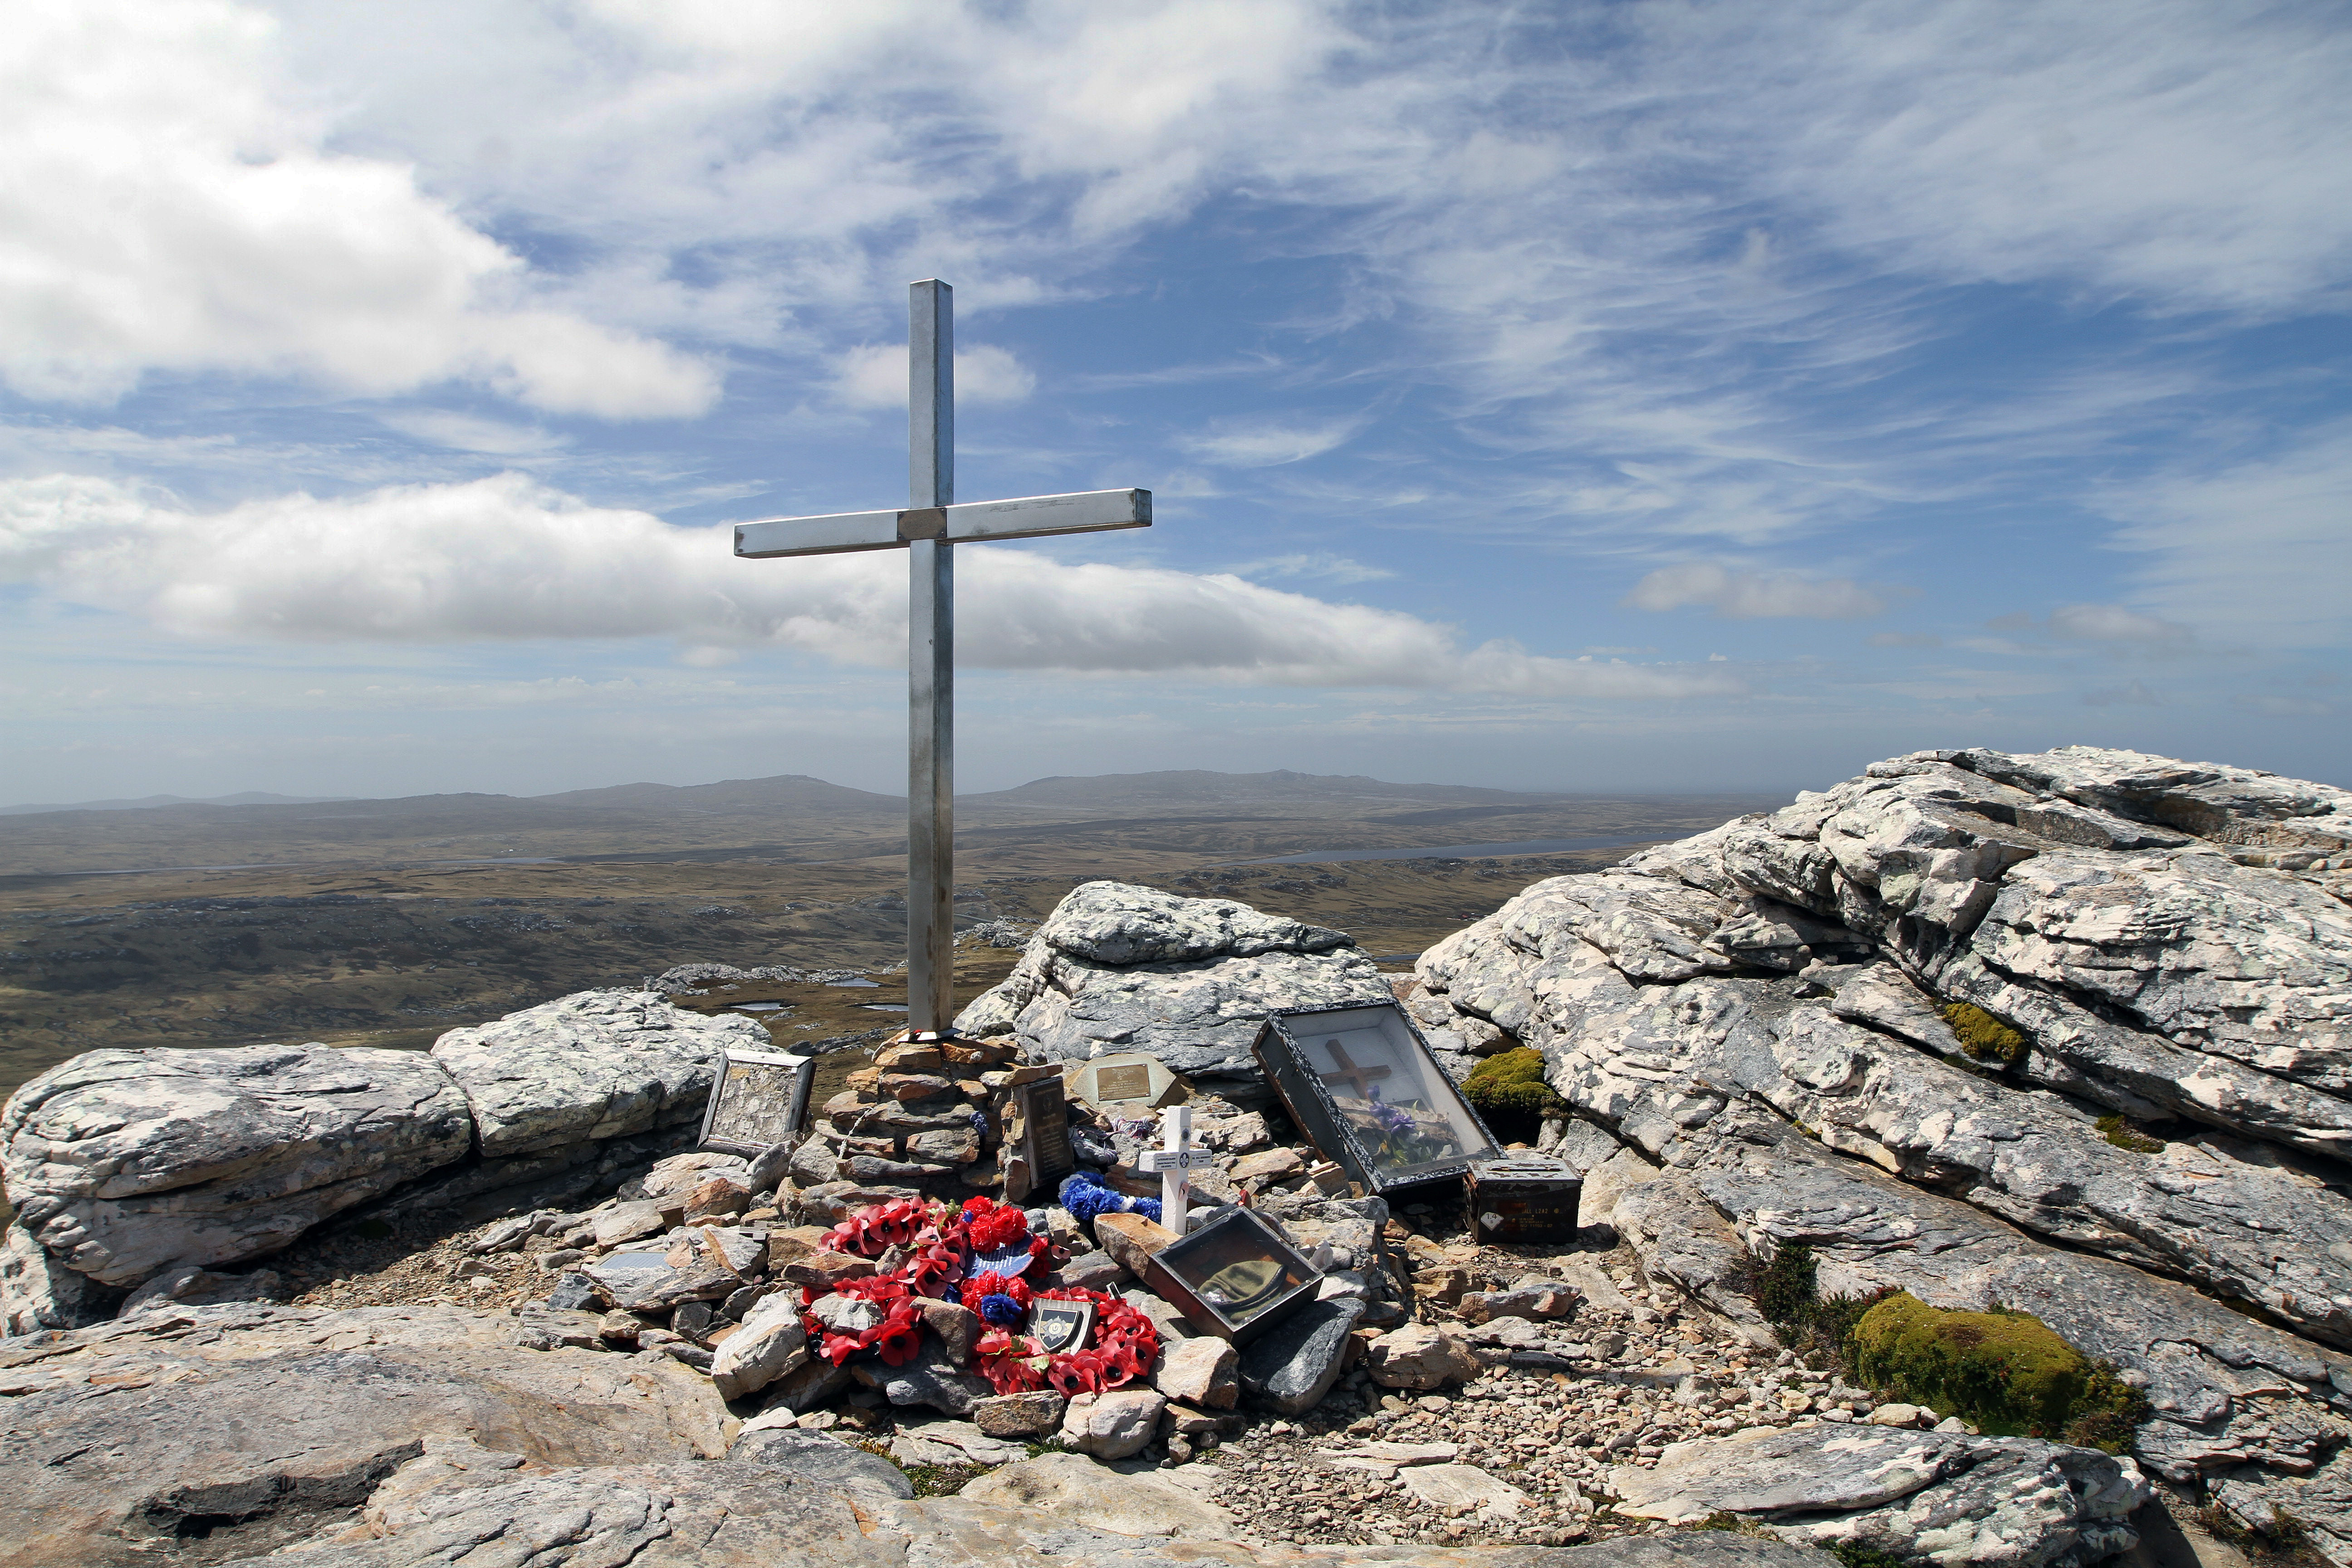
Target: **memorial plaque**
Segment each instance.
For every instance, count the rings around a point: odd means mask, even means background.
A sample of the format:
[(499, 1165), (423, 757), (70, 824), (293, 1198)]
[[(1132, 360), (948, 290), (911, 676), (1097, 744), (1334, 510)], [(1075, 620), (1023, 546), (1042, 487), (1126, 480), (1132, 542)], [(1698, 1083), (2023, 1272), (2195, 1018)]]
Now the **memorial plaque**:
[(792, 1142), (797, 1135), (807, 1107), (814, 1074), (814, 1058), (795, 1055), (730, 1050), (726, 1052), (706, 1108), (699, 1142), (704, 1148), (752, 1156), (777, 1143)]
[(1197, 1327), (1238, 1344), (1248, 1342), (1317, 1297), (1323, 1276), (1264, 1221), (1245, 1208), (1235, 1206), (1213, 1213), (1189, 1235), (1154, 1253), (1147, 1262), (1146, 1286), (1180, 1308)]
[(1148, 1053), (1123, 1053), (1094, 1058), (1077, 1066), (1066, 1076), (1068, 1097), (1113, 1115), (1134, 1115), (1188, 1099), (1190, 1087), (1160, 1061)]
[(1037, 1190), (1051, 1191), (1056, 1183), (1077, 1169), (1070, 1138), (1063, 1079), (1051, 1073), (1005, 1089), (1003, 1118), (1003, 1167), (1007, 1177), (1006, 1200), (1020, 1205)]
[(1336, 1161), (1370, 1194), (1381, 1194), (1463, 1178), (1474, 1161), (1500, 1154), (1498, 1143), (1444, 1072), (1400, 1005), (1391, 1003), (1330, 1008), (1282, 1010), (1269, 1016), (1257, 1037), (1254, 1051), (1294, 1121), (1325, 1157)]

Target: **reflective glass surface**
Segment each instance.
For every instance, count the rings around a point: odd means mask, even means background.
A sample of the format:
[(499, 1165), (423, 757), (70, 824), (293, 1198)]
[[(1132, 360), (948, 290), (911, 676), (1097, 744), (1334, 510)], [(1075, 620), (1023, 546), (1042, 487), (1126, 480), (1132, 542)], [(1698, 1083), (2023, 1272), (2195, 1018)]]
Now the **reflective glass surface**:
[(1278, 1020), (1300, 1064), (1330, 1095), (1342, 1134), (1352, 1142), (1362, 1163), (1386, 1184), (1408, 1179), (1418, 1170), (1487, 1155), (1495, 1151), (1453, 1086), (1393, 1008), (1365, 1007)]

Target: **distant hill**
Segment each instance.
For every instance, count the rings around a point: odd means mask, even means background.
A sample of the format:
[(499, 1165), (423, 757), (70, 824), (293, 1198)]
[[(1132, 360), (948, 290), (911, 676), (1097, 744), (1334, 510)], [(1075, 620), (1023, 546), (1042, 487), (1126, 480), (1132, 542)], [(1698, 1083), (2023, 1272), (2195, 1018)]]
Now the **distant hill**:
[(596, 809), (698, 812), (737, 815), (780, 811), (826, 813), (905, 812), (905, 797), (875, 794), (835, 784), (807, 775), (780, 775), (769, 778), (729, 781), (691, 786), (639, 784), (559, 793), (528, 798), (539, 803)]
[(61, 804), (31, 804), (0, 807), (0, 816), (79, 811), (128, 811), (175, 805), (224, 806), (304, 805), (347, 799), (352, 797), (299, 797), (263, 792), (246, 792), (216, 797), (197, 798), (162, 795), (134, 799), (118, 799)]
[[(166, 797), (0, 814), (0, 877), (143, 869), (204, 870), (370, 862), (412, 866), (570, 861), (671, 863), (763, 860), (782, 865), (905, 854), (905, 799), (794, 774), (684, 786), (643, 783), (532, 796), (467, 792), (373, 799), (284, 797), (259, 794), (195, 803)], [(1081, 777), (1055, 776), (957, 799), (958, 840), (969, 854), (1062, 862), (1085, 844), (1225, 860), (1319, 851), (1597, 838), (1628, 842), (1706, 827), (1755, 805), (1753, 797), (1567, 795), (1279, 771), (1244, 774), (1187, 770)]]
[(1245, 774), (1185, 770), (1090, 776), (1050, 776), (1010, 789), (958, 797), (972, 806), (1024, 806), (1131, 811), (1147, 806), (1222, 807), (1349, 802), (1460, 805), (1549, 803), (1568, 798), (1555, 794), (1529, 794), (1458, 785), (1394, 784), (1360, 775), (1316, 775), (1286, 770)]

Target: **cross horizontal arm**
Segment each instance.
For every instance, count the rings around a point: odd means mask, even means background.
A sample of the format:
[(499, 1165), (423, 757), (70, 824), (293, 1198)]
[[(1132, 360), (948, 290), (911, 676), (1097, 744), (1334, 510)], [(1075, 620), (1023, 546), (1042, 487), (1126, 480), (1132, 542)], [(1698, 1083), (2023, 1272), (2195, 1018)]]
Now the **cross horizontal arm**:
[(737, 525), (734, 554), (747, 559), (898, 549), (915, 539), (942, 539), (951, 542), (978, 542), (1145, 527), (1151, 525), (1151, 494), (1145, 489), (1116, 489), (959, 504), (940, 508), (858, 512), (765, 521)]

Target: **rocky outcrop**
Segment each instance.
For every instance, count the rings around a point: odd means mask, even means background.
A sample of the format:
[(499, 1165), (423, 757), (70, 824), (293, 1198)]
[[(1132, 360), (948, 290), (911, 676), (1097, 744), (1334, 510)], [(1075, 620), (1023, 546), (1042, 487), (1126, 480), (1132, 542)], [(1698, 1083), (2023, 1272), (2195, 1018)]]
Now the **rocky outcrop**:
[(1151, 889), (1106, 881), (1084, 884), (1066, 898), (1033, 937), (1010, 977), (967, 1006), (955, 1022), (959, 1033), (973, 1038), (1013, 1033), (1030, 1060), (1073, 1061), (1117, 1051), (1147, 1051), (1200, 1085), (1241, 1105), (1263, 1105), (1271, 1097), (1249, 1054), (1259, 1026), (1270, 1007), (1333, 1005), (1391, 999), (1387, 981), (1345, 933), (1267, 915), (1231, 900), (1185, 898)]
[(430, 1058), (395, 1050), (259, 1046), (222, 1049), (99, 1050), (75, 1058), (25, 1084), (0, 1112), (0, 1168), (22, 1224), (62, 1264), (103, 1285), (133, 1286), (170, 1265), (233, 1262), (274, 1251), (324, 1218), (466, 1155), (473, 1135), (464, 1090)]
[(1066, 1453), (1012, 1465), (971, 1483), (965, 1497), (906, 1500), (907, 1482), (881, 1460), (817, 1432), (778, 1430), (765, 1415), (739, 1430), (707, 1380), (663, 1354), (569, 1348), (568, 1313), (541, 1313), (541, 1350), (519, 1349), (513, 1318), (454, 1309), (320, 1310), (240, 1304), (172, 1310), (100, 1327), (19, 1340), (0, 1350), (0, 1568), (68, 1568), (153, 1561), (415, 1568), (457, 1562), (529, 1563), (536, 1568), (728, 1568), (780, 1563), (1005, 1568), (1043, 1560), (1117, 1563), (1128, 1568), (1332, 1568), (1362, 1562), (1456, 1568), (1832, 1568), (1833, 1559), (1778, 1542), (1704, 1531), (1616, 1540), (1581, 1548), (1392, 1546), (1304, 1550), (1243, 1539), (1205, 1487), (1161, 1470), (1126, 1474)]
[(10, 1343), (0, 1355), (0, 1562), (55, 1568), (117, 1563), (188, 1534), (241, 1526), (257, 1542), (300, 1536), (318, 1520), (356, 1505), (436, 1438), (464, 1438), (547, 1468), (715, 1459), (726, 1453), (729, 1416), (709, 1380), (662, 1356), (625, 1357), (583, 1350), (517, 1351), (513, 1319), (452, 1309), (327, 1310), (236, 1304), (152, 1311), (96, 1328)]
[(1725, 1513), (1759, 1523), (1799, 1544), (1869, 1549), (1905, 1560), (2081, 1568), (2137, 1544), (2128, 1517), (2150, 1499), (2151, 1489), (2131, 1462), (2092, 1450), (2027, 1439), (1818, 1424), (1670, 1446), (1654, 1468), (1617, 1466), (1610, 1475), (1619, 1513), (1686, 1525)]
[(654, 992), (614, 990), (574, 994), (481, 1026), (448, 1031), (432, 1047), (432, 1056), (465, 1090), (484, 1158), (513, 1156), (619, 1138), (698, 1118), (708, 1098), (717, 1058), (729, 1046), (759, 1051), (772, 1046), (761, 1026), (740, 1014), (706, 1016), (672, 1006), (667, 996)]
[(526, 1208), (575, 1195), (642, 1164), (701, 1112), (718, 1056), (729, 1046), (764, 1047), (768, 1036), (750, 1018), (688, 1014), (655, 993), (584, 992), (441, 1037), (431, 1054), (305, 1045), (205, 1049), (100, 1050), (77, 1057), (23, 1085), (0, 1113), (0, 1173), (18, 1217), (0, 1255), (0, 1315), (11, 1333), (83, 1322), (111, 1307), (113, 1290), (136, 1286), (169, 1269), (236, 1263), (275, 1252), (322, 1221), (374, 1200), (396, 1206), (462, 1207), (507, 1195)]
[(2304, 1521), (2338, 1561), (2352, 1561), (2352, 1172), (2339, 1159), (2352, 1127), (2352, 794), (2250, 772), (2084, 747), (2030, 757), (1975, 751), (1916, 753), (1784, 808), (1639, 855), (1612, 871), (1548, 879), (1423, 955), (1410, 1007), (1426, 1027), (1489, 1026), (1545, 1053), (1549, 1080), (1583, 1119), (1660, 1169), (1622, 1190), (1613, 1217), (1654, 1275), (1680, 1284), (1753, 1331), (1762, 1326), (1748, 1292), (1756, 1258), (1785, 1241), (1812, 1247), (1825, 1293), (1900, 1287), (1937, 1306), (2023, 1308), (2146, 1390), (2157, 1412), (2137, 1438), (2139, 1461), (2176, 1481), (2202, 1478), (2254, 1520), (2279, 1505)]

